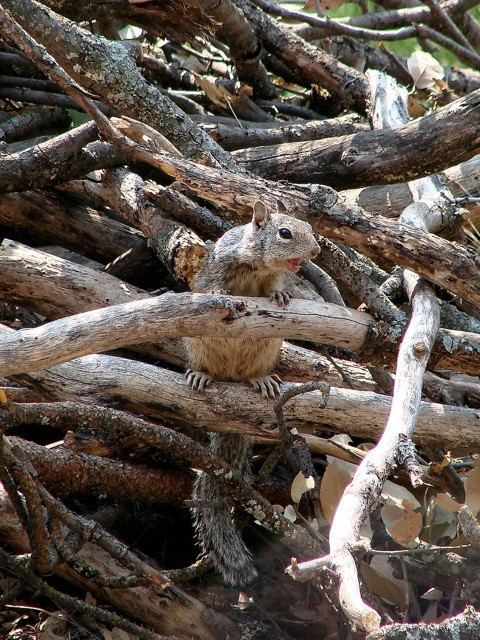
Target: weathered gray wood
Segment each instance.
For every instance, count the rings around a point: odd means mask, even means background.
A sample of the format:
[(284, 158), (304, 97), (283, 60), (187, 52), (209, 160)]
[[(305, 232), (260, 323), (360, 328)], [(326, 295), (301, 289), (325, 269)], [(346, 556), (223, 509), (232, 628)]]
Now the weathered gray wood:
[(480, 151), (480, 89), (467, 96), (422, 117), (392, 129), (363, 132), (319, 141), (297, 142), (234, 151), (233, 155), (239, 164), (249, 171), (271, 180), (287, 180), (292, 182), (325, 184), (338, 189), (350, 188), (367, 185), (396, 183), (429, 175), (470, 159)]
[[(151, 297), (148, 293), (108, 274), (95, 271), (58, 256), (54, 256), (6, 238), (0, 247), (0, 299), (15, 303), (50, 319), (54, 319), (90, 310)], [(321, 379), (336, 386), (347, 386), (334, 366), (324, 355), (285, 342), (281, 351), (278, 370), (280, 374), (290, 380), (301, 381)], [(143, 344), (136, 347), (140, 352), (147, 353), (161, 362), (186, 367), (181, 339), (160, 340), (156, 337), (155, 344)], [(337, 359), (337, 363), (358, 389), (363, 388), (373, 390), (375, 386), (367, 369), (353, 362)]]
[[(424, 374), (435, 340), (440, 320), (439, 306), (432, 286), (412, 272), (406, 271), (404, 275), (412, 305), (411, 318), (399, 349), (393, 397), (389, 417), (379, 442), (367, 455), (360, 465), (338, 504), (329, 534), (330, 554), (318, 562), (332, 565), (338, 576), (339, 599), (343, 610), (354, 626), (369, 632), (379, 628), (381, 619), (377, 612), (362, 599), (355, 558), (352, 551), (360, 542), (361, 528), (371, 509), (378, 504), (384, 482), (396, 467), (401, 456), (401, 450), (412, 437), (419, 412)], [(370, 72), (374, 109), (372, 120), (377, 127), (388, 127), (408, 120), (406, 101), (406, 91), (397, 86), (394, 80), (376, 72)], [(438, 207), (432, 206), (439, 197), (437, 181), (430, 179), (416, 182), (413, 188), (424, 199), (409, 206), (402, 214), (399, 222), (422, 228), (426, 231), (439, 228), (441, 224)], [(290, 566), (288, 570), (296, 579), (311, 571), (312, 567), (308, 562)], [(411, 481), (416, 487), (420, 482), (419, 477), (414, 477), (410, 462)]]
[[(272, 403), (264, 400), (246, 384), (232, 383), (216, 383), (203, 394), (192, 392), (183, 375), (151, 365), (106, 355), (95, 355), (78, 359), (47, 370), (12, 377), (17, 381), (35, 389), (40, 389), (54, 399), (68, 400), (89, 399), (114, 401), (117, 405), (142, 414), (158, 417), (178, 425), (192, 427), (208, 431), (237, 432), (274, 438), (271, 428), (275, 421)], [(336, 433), (349, 433), (353, 436), (376, 438), (381, 435), (388, 416), (391, 404), (391, 397), (366, 391), (333, 388), (326, 409), (318, 410), (319, 392), (313, 392), (301, 395), (288, 403), (285, 412), (286, 424), (308, 434), (320, 428)], [(480, 439), (480, 410), (422, 402), (414, 436), (415, 443), (432, 445), (442, 442), (445, 447), (466, 452), (478, 446)]]
[(330, 344), (340, 344), (351, 350), (359, 350), (364, 343), (374, 319), (370, 315), (335, 305), (319, 302), (292, 300), (287, 308), (283, 309), (263, 298), (245, 298), (187, 293), (183, 294), (168, 293), (159, 297), (91, 311), (58, 320), (34, 329), (23, 329), (0, 339), (0, 376), (36, 370), (88, 354), (161, 339), (188, 336), (236, 337), (241, 336), (296, 338)]
[(210, 167), (202, 166), (159, 152), (148, 161), (188, 186), (190, 190), (224, 208), (225, 217), (234, 222), (245, 219), (255, 201), (260, 199), (274, 212), (278, 198), (282, 200), (290, 214), (310, 222), (315, 231), (333, 240), (347, 244), (382, 264), (397, 264), (414, 270), (436, 284), (475, 304), (480, 306), (480, 269), (473, 252), (460, 245), (417, 229), (401, 226), (386, 218), (370, 215), (355, 207), (349, 208), (344, 205), (335, 191), (322, 185), (307, 185), (279, 183), (233, 174)]

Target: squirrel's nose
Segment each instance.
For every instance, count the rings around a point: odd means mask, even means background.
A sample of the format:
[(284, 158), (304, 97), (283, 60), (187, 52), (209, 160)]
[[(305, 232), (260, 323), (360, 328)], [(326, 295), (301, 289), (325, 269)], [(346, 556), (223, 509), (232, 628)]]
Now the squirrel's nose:
[(312, 249), (310, 256), (310, 259), (312, 259), (316, 257), (320, 252), (320, 247), (317, 243), (316, 246), (316, 247)]

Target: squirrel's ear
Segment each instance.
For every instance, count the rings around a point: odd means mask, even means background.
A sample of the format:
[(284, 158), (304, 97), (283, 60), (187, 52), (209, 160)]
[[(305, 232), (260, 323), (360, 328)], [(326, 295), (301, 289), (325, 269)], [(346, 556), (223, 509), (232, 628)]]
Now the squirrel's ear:
[(278, 199), (277, 198), (276, 205), (277, 213), (280, 214), (287, 214), (287, 209), (283, 201)]
[(256, 201), (253, 206), (253, 211), (252, 222), (255, 226), (260, 227), (264, 225), (269, 219), (269, 215), (263, 202), (259, 201)]

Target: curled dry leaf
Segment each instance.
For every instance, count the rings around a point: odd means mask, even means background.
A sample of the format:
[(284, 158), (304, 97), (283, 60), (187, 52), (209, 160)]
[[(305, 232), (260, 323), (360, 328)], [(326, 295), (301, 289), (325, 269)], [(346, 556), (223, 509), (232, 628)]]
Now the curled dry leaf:
[(302, 472), (299, 472), (293, 481), (291, 488), (291, 496), (294, 503), (298, 504), (303, 494), (315, 488), (315, 483), (312, 476), (305, 477)]
[(440, 493), (436, 496), (435, 503), (445, 511), (455, 513), (459, 511), (462, 506), (462, 504), (454, 500), (449, 494), (445, 493)]
[(217, 85), (196, 73), (193, 73), (195, 80), (211, 101), (219, 107), (223, 109), (228, 109), (230, 104), (235, 101), (235, 96), (222, 87)]
[(429, 588), (424, 594), (420, 596), (423, 599), (435, 601), (441, 600), (443, 597), (443, 593), (444, 592), (439, 589), (435, 588)]
[(415, 496), (406, 488), (391, 481), (387, 480), (384, 485), (383, 492), (386, 496), (386, 503), (388, 504), (395, 505), (401, 508), (408, 503), (412, 509), (419, 510), (422, 506)]
[(431, 54), (420, 51), (416, 51), (408, 58), (407, 63), (408, 70), (412, 78), (417, 89), (425, 89), (434, 86), (436, 80), (441, 80), (444, 76), (444, 71), (442, 65), (439, 64)]

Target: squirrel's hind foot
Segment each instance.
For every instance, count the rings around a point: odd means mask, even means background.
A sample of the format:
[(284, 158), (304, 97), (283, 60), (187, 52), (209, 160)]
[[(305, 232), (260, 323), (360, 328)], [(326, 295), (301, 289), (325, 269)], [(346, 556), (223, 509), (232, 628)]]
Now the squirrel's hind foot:
[(192, 389), (196, 391), (203, 392), (210, 386), (213, 381), (213, 379), (205, 373), (200, 371), (195, 371), (191, 369), (187, 369), (185, 376), (188, 384)]
[(272, 302), (275, 302), (279, 306), (283, 308), (287, 306), (293, 297), (291, 293), (287, 291), (279, 290), (275, 290), (270, 293), (269, 298)]
[(261, 378), (251, 379), (249, 381), (257, 392), (261, 393), (262, 397), (274, 399), (280, 395), (280, 388), (282, 381), (280, 377), (275, 374), (271, 376), (265, 376)]

